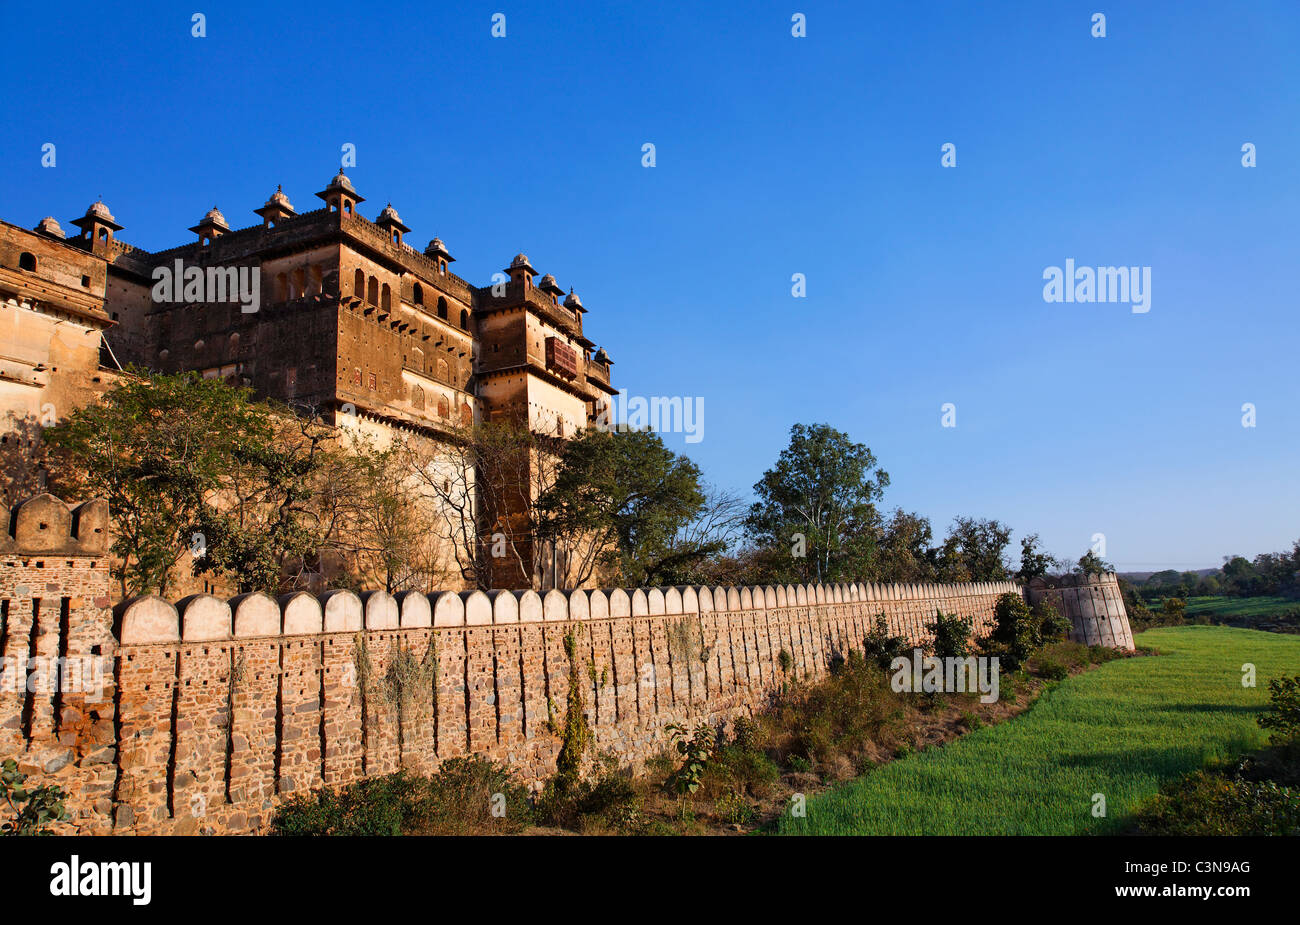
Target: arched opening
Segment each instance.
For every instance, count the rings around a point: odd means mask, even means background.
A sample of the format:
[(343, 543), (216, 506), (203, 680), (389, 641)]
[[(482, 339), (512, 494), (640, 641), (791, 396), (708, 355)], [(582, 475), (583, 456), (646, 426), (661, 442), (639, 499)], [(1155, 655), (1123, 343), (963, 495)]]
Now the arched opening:
[(280, 302), (286, 301), (288, 297), (287, 292), (288, 285), (286, 276), (283, 272), (276, 276), (275, 281), (274, 295), (275, 301)]
[(469, 318), (467, 310), (462, 310), (460, 314), (460, 327), (465, 330), (468, 330)]
[(389, 285), (386, 282), (382, 287), (381, 307), (385, 311), (391, 311), (391, 290)]
[(20, 269), (28, 271), (35, 271), (37, 266), (36, 258), (31, 252), (22, 252), (20, 256), (19, 265)]
[(379, 284), (376, 277), (370, 276), (368, 284), (367, 301), (373, 305), (378, 305), (379, 301)]
[(448, 306), (445, 298), (439, 297), (437, 305), (437, 311), (438, 317), (444, 320), (448, 320)]
[(298, 299), (305, 295), (305, 272), (301, 267), (292, 271), (291, 280), (290, 299)]
[(311, 294), (323, 294), (323, 270), (321, 266), (317, 265), (313, 265), (310, 269), (311, 285)]
[(414, 304), (422, 307), (424, 303), (422, 286), (418, 283), (415, 283), (413, 289), (413, 296)]
[(364, 301), (366, 281), (364, 273), (361, 269), (356, 269), (354, 274), (353, 291), (353, 296)]
[(446, 382), (449, 378), (448, 373), (449, 368), (446, 359), (439, 358), (437, 365), (437, 377)]
[(423, 410), (425, 406), (425, 396), (423, 391), (418, 385), (412, 388), (412, 405), (417, 410)]

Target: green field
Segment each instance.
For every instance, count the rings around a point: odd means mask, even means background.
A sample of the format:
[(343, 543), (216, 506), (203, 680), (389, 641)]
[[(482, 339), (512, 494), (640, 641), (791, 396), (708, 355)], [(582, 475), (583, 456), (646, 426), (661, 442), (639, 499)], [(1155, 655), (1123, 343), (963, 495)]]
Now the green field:
[[(808, 801), (806, 818), (783, 817), (779, 831), (791, 834), (1063, 834), (1112, 833), (1128, 827), (1133, 810), (1156, 793), (1161, 784), (1201, 767), (1210, 759), (1231, 757), (1263, 746), (1267, 738), (1254, 721), (1268, 699), (1267, 680), (1278, 675), (1300, 673), (1300, 637), (1221, 627), (1189, 626), (1152, 629), (1136, 637), (1139, 647), (1158, 649), (1162, 655), (1118, 660), (1069, 679), (1043, 694), (1027, 712), (1006, 722), (969, 733), (949, 745), (886, 764), (867, 775)], [(1249, 661), (1257, 667), (1257, 687), (1243, 689), (1241, 665)], [(1103, 793), (1108, 804), (1105, 819), (1092, 816), (1093, 794)]]
[(1258, 621), (1278, 617), (1289, 612), (1300, 610), (1300, 601), (1277, 596), (1266, 596), (1246, 598), (1239, 598), (1220, 596), (1206, 596), (1187, 598), (1186, 616), (1191, 618), (1202, 614), (1229, 620), (1236, 618)]

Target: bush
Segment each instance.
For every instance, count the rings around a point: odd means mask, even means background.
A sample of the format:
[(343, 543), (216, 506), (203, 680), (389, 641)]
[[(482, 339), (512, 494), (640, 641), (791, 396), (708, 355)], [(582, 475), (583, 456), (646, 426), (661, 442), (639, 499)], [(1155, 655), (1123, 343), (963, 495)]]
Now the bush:
[(1271, 781), (1255, 781), (1203, 770), (1165, 787), (1139, 817), (1139, 830), (1144, 834), (1201, 836), (1300, 835), (1300, 791)]
[(902, 715), (902, 699), (890, 689), (888, 675), (866, 661), (859, 652), (851, 649), (843, 666), (820, 683), (805, 689), (788, 691), (774, 703), (770, 727), (777, 731), (773, 744), (773, 754), (792, 769), (810, 769), (812, 760), (826, 765), (838, 756), (854, 757), (869, 745), (892, 739), (893, 726)]
[(1037, 660), (1035, 671), (1041, 677), (1047, 680), (1062, 680), (1069, 676), (1070, 671), (1069, 667), (1061, 662), (1049, 657), (1044, 657)]
[(882, 612), (875, 617), (873, 629), (864, 637), (864, 655), (867, 662), (875, 665), (884, 670), (889, 670), (892, 662), (895, 658), (907, 655), (911, 645), (905, 637), (890, 635), (886, 615)]
[(411, 808), (410, 800), (414, 783), (413, 778), (403, 772), (387, 776), (362, 780), (339, 790), (324, 788), (305, 794), (292, 796), (280, 804), (272, 821), (272, 834), (288, 836), (374, 836), (402, 834), (402, 824)]
[(1300, 742), (1300, 675), (1292, 677), (1275, 678), (1269, 681), (1270, 703), (1265, 713), (1256, 719), (1261, 728), (1273, 730), (1270, 736), (1270, 742), (1275, 745), (1281, 745)]
[(936, 618), (934, 622), (926, 624), (926, 629), (933, 634), (932, 651), (937, 658), (964, 658), (968, 656), (972, 647), (972, 635), (973, 621), (969, 618), (962, 618), (954, 614), (944, 615), (941, 610), (936, 609)]
[(403, 771), (381, 777), (365, 779), (338, 790), (325, 788), (287, 799), (278, 807), (272, 822), (273, 835), (324, 835), (365, 836), (410, 834), (442, 835), (508, 833), (520, 831), (532, 823), (533, 815), (526, 788), (514, 778), (507, 767), (477, 755), (447, 759), (433, 776), (427, 777)]
[(1070, 621), (1061, 615), (1051, 603), (1044, 598), (1031, 610), (1020, 594), (1007, 593), (999, 596), (994, 609), (994, 628), (982, 645), (983, 654), (999, 658), (1001, 668), (1012, 672), (1021, 667), (1034, 652), (1045, 646), (1060, 642), (1066, 638), (1071, 628)]
[(635, 834), (644, 829), (644, 821), (641, 814), (641, 799), (628, 775), (620, 771), (612, 758), (606, 757), (599, 762), (595, 775), (588, 779), (572, 779), (555, 776), (548, 781), (536, 805), (536, 818), (547, 824), (581, 831), (594, 827), (605, 827)]
[(1010, 672), (1018, 669), (1041, 643), (1041, 623), (1035, 619), (1028, 606), (1019, 594), (1005, 593), (997, 599), (994, 609), (994, 627), (982, 646), (985, 655), (999, 657), (999, 667)]

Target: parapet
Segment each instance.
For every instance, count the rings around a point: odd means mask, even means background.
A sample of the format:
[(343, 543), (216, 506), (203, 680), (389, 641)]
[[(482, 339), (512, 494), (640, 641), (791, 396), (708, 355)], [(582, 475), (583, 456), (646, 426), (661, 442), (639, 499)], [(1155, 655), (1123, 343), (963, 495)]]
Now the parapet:
[(242, 594), (225, 601), (209, 595), (192, 595), (172, 604), (150, 594), (124, 601), (114, 609), (114, 631), (121, 645), (171, 644), (280, 636), (297, 637), (326, 633), (443, 628), (474, 628), (527, 623), (558, 623), (608, 619), (757, 611), (850, 604), (872, 606), (873, 602), (922, 601), (935, 603), (973, 597), (1023, 592), (1018, 584), (1009, 581), (962, 584), (905, 584), (853, 583), (713, 588), (690, 586), (627, 589), (524, 590), (401, 592), (394, 596), (380, 589), (361, 593), (337, 589), (317, 595), (297, 591), (274, 598), (261, 592)]
[(109, 548), (109, 509), (105, 499), (92, 499), (71, 507), (47, 492), (20, 502), (11, 509), (0, 504), (0, 522), (6, 527), (0, 534), (0, 554), (41, 555), (104, 556)]

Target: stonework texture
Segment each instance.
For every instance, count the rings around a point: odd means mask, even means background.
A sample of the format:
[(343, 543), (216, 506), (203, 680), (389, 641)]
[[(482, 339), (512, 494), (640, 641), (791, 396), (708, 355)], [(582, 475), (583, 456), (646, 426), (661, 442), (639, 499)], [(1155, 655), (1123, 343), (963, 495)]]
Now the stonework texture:
[[(173, 604), (152, 596), (129, 600), (110, 610), (101, 507), (93, 502), (59, 512), (45, 495), (7, 512), (10, 530), (0, 541), (1, 656), (91, 657), (103, 665), (103, 689), (96, 694), (8, 685), (0, 698), (0, 758), (16, 757), (33, 784), (56, 783), (68, 791), (74, 820), (63, 830), (89, 834), (233, 834), (265, 832), (280, 797), (404, 769), (430, 773), (446, 758), (471, 752), (502, 760), (535, 785), (553, 773), (560, 743), (550, 721), (560, 725), (570, 677), (581, 677), (595, 748), (634, 768), (664, 747), (667, 723), (722, 723), (761, 708), (785, 680), (821, 678), (834, 658), (860, 648), (878, 613), (886, 616), (891, 632), (923, 645), (936, 609), (973, 619), (977, 636), (987, 633), (998, 596), (1026, 591), (1012, 582), (942, 585), (847, 584), (742, 588), (700, 588), (406, 593), (248, 595), (228, 600), (197, 594)], [(1030, 591), (1052, 594), (1082, 641), (1131, 649), (1131, 637), (1113, 576)], [(564, 643), (572, 634), (578, 663), (573, 673)]]

